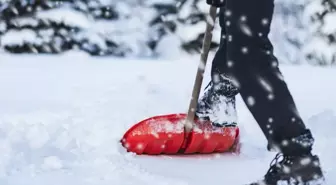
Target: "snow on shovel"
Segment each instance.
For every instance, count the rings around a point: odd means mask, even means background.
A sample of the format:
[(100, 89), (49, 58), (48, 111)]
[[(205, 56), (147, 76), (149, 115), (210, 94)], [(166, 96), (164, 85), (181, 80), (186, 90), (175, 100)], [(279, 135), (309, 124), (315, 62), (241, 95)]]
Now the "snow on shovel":
[(195, 111), (197, 104), (203, 79), (203, 77), (210, 47), (212, 36), (212, 32), (216, 18), (216, 7), (211, 6), (209, 11), (211, 20), (207, 20), (206, 32), (204, 37), (200, 62), (197, 72), (192, 93), (192, 97), (189, 105), (188, 114), (173, 114), (156, 116), (143, 120), (132, 127), (126, 132), (121, 140), (122, 145), (130, 152), (133, 152), (137, 154), (157, 155), (162, 154), (183, 154), (204, 153), (225, 152), (230, 150), (238, 144), (239, 136), (239, 128), (236, 126), (230, 126), (221, 128), (212, 126), (210, 121), (203, 121), (195, 119)]

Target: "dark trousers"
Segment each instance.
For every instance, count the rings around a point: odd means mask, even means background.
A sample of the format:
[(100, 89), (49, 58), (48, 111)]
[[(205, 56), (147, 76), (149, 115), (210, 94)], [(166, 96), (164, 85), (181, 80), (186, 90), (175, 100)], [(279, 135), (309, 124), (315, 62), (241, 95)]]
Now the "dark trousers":
[(212, 66), (212, 79), (216, 78), (216, 75), (224, 75), (229, 77), (234, 85), (238, 88), (240, 94), (271, 145), (280, 148), (282, 152), (290, 154), (299, 154), (305, 152), (310, 152), (312, 145), (313, 139), (310, 132), (305, 126), (299, 114), (293, 99), (289, 91), (282, 75), (278, 67), (278, 61), (273, 52), (273, 47), (268, 37), (274, 9), (274, 0), (226, 0), (226, 6), (220, 9), (220, 25), (222, 29), (222, 38), (220, 47), (214, 58)]

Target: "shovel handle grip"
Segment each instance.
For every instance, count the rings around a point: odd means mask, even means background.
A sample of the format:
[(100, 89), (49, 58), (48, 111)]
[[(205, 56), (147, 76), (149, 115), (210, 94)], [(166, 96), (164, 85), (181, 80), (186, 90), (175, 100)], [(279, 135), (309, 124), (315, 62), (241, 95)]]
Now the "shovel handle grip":
[(200, 57), (200, 61), (197, 72), (196, 77), (194, 82), (194, 86), (192, 91), (192, 95), (189, 106), (188, 110), (187, 119), (185, 124), (185, 128), (186, 132), (190, 132), (192, 130), (195, 117), (195, 113), (198, 101), (201, 88), (203, 80), (203, 77), (206, 67), (207, 60), (209, 52), (212, 39), (212, 31), (213, 31), (216, 19), (217, 8), (213, 6), (211, 6), (209, 10), (209, 15), (211, 16), (206, 16), (206, 26), (205, 35), (203, 40), (202, 49)]

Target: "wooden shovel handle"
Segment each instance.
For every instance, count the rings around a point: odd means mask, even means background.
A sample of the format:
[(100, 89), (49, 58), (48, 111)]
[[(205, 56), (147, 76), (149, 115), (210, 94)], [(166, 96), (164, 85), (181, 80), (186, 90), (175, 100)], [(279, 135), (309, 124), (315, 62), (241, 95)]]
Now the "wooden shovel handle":
[(202, 51), (200, 57), (200, 61), (197, 72), (196, 76), (192, 93), (192, 98), (191, 98), (188, 110), (187, 119), (185, 124), (185, 128), (186, 132), (190, 132), (192, 130), (193, 124), (195, 117), (195, 113), (199, 97), (200, 91), (202, 85), (203, 79), (203, 74), (204, 74), (208, 56), (212, 39), (212, 33), (216, 19), (217, 8), (213, 6), (211, 6), (209, 11), (210, 17), (206, 15), (206, 28), (205, 35), (203, 40)]

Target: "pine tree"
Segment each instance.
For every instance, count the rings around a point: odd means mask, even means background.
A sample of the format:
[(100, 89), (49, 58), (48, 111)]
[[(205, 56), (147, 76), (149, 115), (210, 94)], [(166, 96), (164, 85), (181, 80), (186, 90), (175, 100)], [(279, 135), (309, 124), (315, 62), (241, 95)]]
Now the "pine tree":
[[(0, 45), (5, 51), (13, 53), (50, 53), (57, 54), (72, 50), (80, 50), (96, 56), (106, 55), (123, 56), (159, 56), (166, 52), (171, 51), (167, 47), (185, 51), (188, 53), (197, 53), (200, 51), (203, 39), (205, 25), (205, 14), (200, 7), (205, 6), (205, 2), (198, 0), (166, 0), (162, 1), (152, 0), (135, 0), (113, 1), (89, 0), (24, 0), (6, 1), (2, 0), (0, 6)], [(212, 46), (213, 49), (218, 46), (219, 39), (214, 39)], [(171, 43), (172, 37), (177, 38), (177, 42)], [(168, 39), (169, 43), (165, 43)]]
[(336, 28), (335, 24), (336, 16), (336, 0), (321, 0), (319, 1), (310, 1), (306, 9), (306, 13), (308, 18), (308, 23), (310, 26), (310, 31), (309, 29), (310, 36), (304, 51), (309, 63), (316, 65), (332, 65), (336, 64)]
[(118, 55), (124, 55), (123, 51), (119, 51), (116, 43), (106, 38), (99, 38), (98, 40), (104, 44), (98, 45), (82, 35), (88, 31), (79, 25), (73, 24), (75, 21), (58, 20), (58, 16), (59, 14), (72, 12), (72, 16), (76, 14), (84, 19), (99, 19), (112, 20), (118, 18), (113, 7), (105, 6), (101, 6), (98, 1), (78, 0), (65, 0), (61, 1), (49, 0), (48, 1), (38, 0), (34, 1), (14, 1), (4, 2), (1, 6), (1, 19), (3, 20), (0, 24), (2, 29), (0, 34), (4, 37), (1, 43), (6, 51), (13, 53), (60, 53), (65, 51), (77, 49), (85, 51), (93, 55), (105, 55), (109, 54)]

